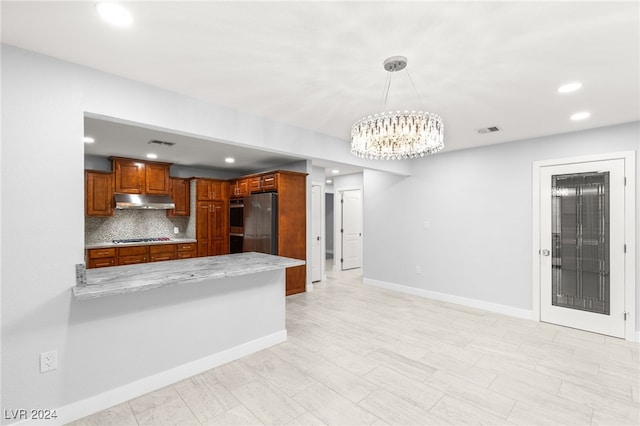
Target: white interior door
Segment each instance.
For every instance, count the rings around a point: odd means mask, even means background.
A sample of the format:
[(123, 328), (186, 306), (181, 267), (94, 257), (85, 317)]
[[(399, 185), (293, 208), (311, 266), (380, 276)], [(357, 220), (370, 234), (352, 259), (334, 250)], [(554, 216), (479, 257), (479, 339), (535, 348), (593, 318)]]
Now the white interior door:
[(362, 209), (361, 190), (347, 190), (342, 192), (342, 225), (341, 229), (342, 241), (342, 270), (353, 269), (362, 267)]
[(540, 316), (543, 321), (617, 337), (625, 337), (625, 204), (624, 159), (608, 160), (569, 164), (544, 166), (540, 171)]
[(323, 258), (321, 240), (321, 228), (322, 230), (321, 221), (322, 216), (321, 213), (321, 187), (318, 185), (312, 185), (312, 232), (311, 239), (312, 237), (311, 246), (312, 250), (311, 273), (312, 277), (311, 278), (312, 282), (316, 282), (322, 280), (322, 267), (321, 267)]

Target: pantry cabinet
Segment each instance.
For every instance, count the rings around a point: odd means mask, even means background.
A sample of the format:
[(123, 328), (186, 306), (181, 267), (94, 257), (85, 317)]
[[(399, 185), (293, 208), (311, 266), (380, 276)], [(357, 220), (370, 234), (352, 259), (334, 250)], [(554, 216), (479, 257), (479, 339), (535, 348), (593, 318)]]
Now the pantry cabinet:
[(196, 192), (196, 225), (197, 255), (201, 257), (225, 254), (229, 254), (229, 226), (228, 219), (229, 182), (220, 180), (213, 179), (195, 178)]
[(196, 218), (196, 237), (198, 246), (197, 251), (198, 256), (211, 256), (215, 255), (228, 254), (228, 202), (222, 201), (197, 201)]

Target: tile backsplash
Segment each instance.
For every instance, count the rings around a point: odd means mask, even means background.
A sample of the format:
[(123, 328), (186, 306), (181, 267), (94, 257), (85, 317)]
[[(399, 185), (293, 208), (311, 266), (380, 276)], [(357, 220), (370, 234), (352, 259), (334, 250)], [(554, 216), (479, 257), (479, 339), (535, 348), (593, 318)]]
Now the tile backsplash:
[[(92, 244), (106, 242), (117, 239), (166, 237), (173, 238), (195, 238), (195, 227), (190, 217), (166, 217), (166, 210), (116, 210), (113, 217), (85, 217), (85, 244)], [(178, 227), (179, 233), (174, 235), (174, 227)]]

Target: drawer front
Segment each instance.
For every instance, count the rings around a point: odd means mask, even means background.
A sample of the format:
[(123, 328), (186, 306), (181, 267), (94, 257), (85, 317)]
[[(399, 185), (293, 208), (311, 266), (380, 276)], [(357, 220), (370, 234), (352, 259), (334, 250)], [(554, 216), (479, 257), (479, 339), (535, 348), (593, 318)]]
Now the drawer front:
[(147, 255), (136, 255), (134, 256), (120, 256), (118, 259), (118, 265), (127, 265), (144, 263), (148, 262), (148, 258)]
[(105, 248), (103, 249), (89, 249), (88, 252), (88, 259), (108, 258), (112, 257), (111, 258), (115, 257), (116, 253), (116, 249), (114, 248)]
[(115, 266), (116, 262), (115, 263), (115, 258), (111, 257), (113, 258), (98, 258), (90, 259), (88, 263), (87, 268), (91, 269), (92, 268), (97, 268)]
[(196, 258), (196, 253), (194, 249), (193, 251), (179, 251), (177, 254), (177, 258), (180, 259)]
[(165, 253), (151, 254), (150, 257), (150, 261), (153, 262), (162, 261), (175, 260), (176, 256), (175, 252), (170, 252), (172, 253)]
[(177, 250), (178, 252), (185, 251), (195, 251), (196, 249), (196, 243), (180, 243), (182, 244), (177, 244)]
[(118, 256), (128, 256), (147, 255), (148, 253), (148, 246), (132, 246), (128, 247), (119, 247), (118, 250)]
[(150, 255), (161, 254), (171, 254), (175, 252), (175, 249), (176, 245), (172, 244), (163, 244), (161, 245), (149, 246), (149, 251)]

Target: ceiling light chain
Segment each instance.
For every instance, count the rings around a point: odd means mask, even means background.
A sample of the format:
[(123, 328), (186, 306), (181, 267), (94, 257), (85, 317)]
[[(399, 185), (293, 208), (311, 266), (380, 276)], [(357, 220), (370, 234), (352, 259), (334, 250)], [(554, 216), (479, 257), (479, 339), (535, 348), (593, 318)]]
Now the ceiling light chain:
[[(418, 111), (393, 112), (377, 114), (363, 118), (354, 124), (351, 131), (351, 153), (357, 156), (372, 159), (404, 159), (420, 157), (436, 153), (444, 147), (442, 118), (433, 113)], [(395, 56), (384, 61), (384, 68), (389, 72), (385, 85), (383, 101), (385, 108), (390, 87), (391, 73), (405, 69), (407, 64), (407, 58), (399, 56)], [(419, 100), (420, 96), (408, 72), (406, 72)]]

